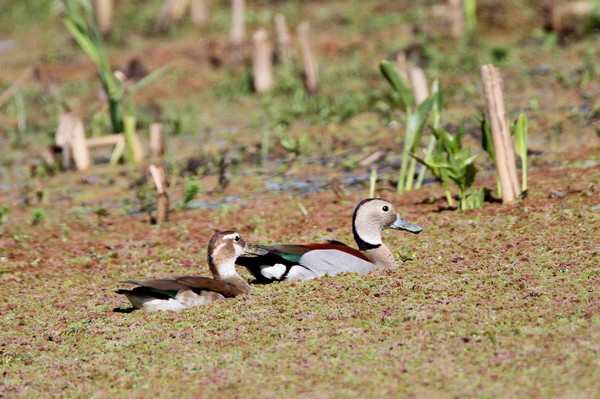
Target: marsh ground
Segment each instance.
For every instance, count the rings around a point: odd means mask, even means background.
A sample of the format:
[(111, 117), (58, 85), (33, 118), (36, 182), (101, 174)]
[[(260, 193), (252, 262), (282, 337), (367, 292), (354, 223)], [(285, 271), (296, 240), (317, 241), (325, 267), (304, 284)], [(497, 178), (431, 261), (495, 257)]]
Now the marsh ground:
[[(149, 122), (162, 122), (167, 136), (167, 165), (173, 209), (168, 223), (152, 226), (145, 210), (154, 200), (145, 179), (148, 164), (108, 166), (97, 152), (97, 164), (87, 173), (36, 170), (42, 152), (51, 142), (62, 103), (82, 116), (89, 134), (102, 134), (106, 121), (104, 103), (93, 65), (71, 42), (50, 2), (12, 1), (0, 18), (3, 47), (0, 62), (0, 84), (6, 89), (28, 66), (38, 65), (39, 77), (21, 89), (27, 126), (18, 128), (19, 105), (11, 99), (0, 112), (0, 204), (10, 211), (0, 225), (0, 343), (0, 397), (176, 397), (285, 397), (600, 397), (600, 227), (598, 118), (600, 114), (599, 35), (593, 33), (559, 42), (542, 28), (543, 10), (532, 1), (480, 1), (479, 39), (469, 47), (449, 39), (443, 20), (429, 18), (428, 7), (404, 2), (260, 2), (249, 6), (248, 29), (270, 25), (275, 11), (284, 13), (293, 27), (304, 18), (311, 20), (322, 79), (322, 94), (306, 99), (294, 70), (277, 67), (278, 84), (273, 92), (260, 97), (250, 92), (247, 67), (221, 65), (228, 26), (227, 6), (218, 4), (209, 27), (199, 29), (186, 22), (165, 35), (149, 34), (160, 2), (120, 4), (109, 50), (114, 67), (124, 67), (134, 56), (150, 71), (170, 62), (171, 70), (132, 98), (144, 142)], [(453, 130), (466, 119), (466, 144), (481, 153), (476, 117), (484, 106), (478, 68), (489, 61), (501, 66), (510, 118), (525, 110), (530, 120), (531, 165), (527, 198), (510, 205), (487, 202), (483, 209), (459, 213), (445, 208), (441, 187), (433, 182), (402, 196), (393, 191), (401, 153), (402, 114), (383, 114), (378, 105), (389, 89), (378, 74), (377, 62), (414, 42), (429, 78), (439, 78), (445, 89), (444, 125)], [(383, 239), (402, 256), (414, 258), (395, 270), (324, 278), (306, 282), (255, 285), (250, 296), (178, 313), (127, 312), (126, 299), (114, 293), (120, 279), (205, 273), (206, 244), (214, 229), (237, 228), (250, 242), (263, 243), (336, 239), (352, 243), (350, 224), (353, 206), (368, 194), (368, 169), (358, 162), (378, 150), (387, 151), (378, 166), (377, 193), (393, 202), (405, 218), (425, 227), (419, 236), (388, 232)], [(476, 187), (496, 188), (491, 164), (482, 153)], [(200, 180), (202, 191), (188, 207), (180, 206), (188, 180)], [(218, 164), (225, 157), (230, 184), (218, 190)], [(193, 156), (203, 173), (184, 172)], [(418, 24), (422, 33), (412, 34), (406, 24)], [(296, 143), (295, 152), (285, 148), (285, 140)]]

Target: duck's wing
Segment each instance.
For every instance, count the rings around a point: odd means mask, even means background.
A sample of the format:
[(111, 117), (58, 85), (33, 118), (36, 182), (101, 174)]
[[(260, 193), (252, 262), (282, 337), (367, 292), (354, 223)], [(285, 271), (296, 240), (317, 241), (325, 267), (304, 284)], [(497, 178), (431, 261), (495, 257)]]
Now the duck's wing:
[[(229, 295), (234, 291), (235, 287), (223, 287), (230, 284), (203, 277), (181, 277), (172, 279), (142, 280), (126, 280), (121, 282), (138, 285), (134, 289), (130, 290), (119, 289), (115, 292), (126, 296), (134, 307), (140, 309), (147, 311), (174, 310), (176, 311), (194, 306), (202, 305), (222, 299), (226, 296), (233, 296)], [(218, 284), (211, 283), (210, 279)]]
[(373, 270), (374, 266), (365, 255), (361, 252), (340, 242), (329, 242), (327, 243), (310, 243), (296, 244), (262, 245), (256, 246), (266, 253), (265, 254), (252, 257), (239, 257), (236, 263), (246, 267), (255, 277), (260, 282), (265, 282), (287, 280), (301, 280), (315, 278), (326, 274), (333, 275), (345, 272), (351, 272), (366, 273)]
[(153, 280), (129, 280), (119, 281), (122, 283), (133, 284), (139, 286), (138, 288), (142, 287), (146, 288), (150, 291), (155, 291), (162, 295), (169, 295), (174, 297), (178, 291), (187, 289), (186, 286), (178, 282), (174, 279), (155, 279)]
[(342, 273), (354, 273), (365, 274), (375, 270), (376, 266), (362, 256), (358, 257), (351, 251), (347, 251), (336, 248), (329, 248), (327, 249), (315, 249), (306, 253), (300, 260), (299, 265), (310, 272), (300, 269), (293, 269), (288, 273), (287, 280), (306, 279), (328, 275), (334, 275)]
[(237, 258), (236, 264), (243, 266), (254, 276), (258, 283), (266, 283), (283, 280), (285, 276), (291, 267), (298, 264), (300, 257), (310, 249), (297, 245), (293, 245), (285, 244), (283, 245), (256, 245), (256, 256), (241, 256)]
[(184, 285), (179, 283), (171, 279), (159, 279), (155, 280), (129, 280), (121, 281), (121, 283), (133, 284), (138, 286), (130, 290), (120, 289), (115, 292), (126, 296), (134, 308), (141, 309), (147, 311), (170, 310), (180, 310), (187, 307), (177, 298), (179, 293), (189, 289)]
[(212, 279), (214, 278), (195, 276), (183, 276), (176, 279), (177, 283), (182, 284), (195, 292), (200, 291), (211, 291), (222, 295), (225, 297), (233, 297), (246, 293), (233, 284), (226, 281), (218, 280)]

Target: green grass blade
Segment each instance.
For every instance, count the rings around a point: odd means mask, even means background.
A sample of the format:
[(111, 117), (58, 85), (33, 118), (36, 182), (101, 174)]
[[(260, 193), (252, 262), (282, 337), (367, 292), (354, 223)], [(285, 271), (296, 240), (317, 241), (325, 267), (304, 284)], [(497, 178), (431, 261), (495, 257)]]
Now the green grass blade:
[(382, 60), (379, 65), (380, 71), (383, 76), (387, 80), (394, 90), (399, 96), (405, 108), (409, 109), (415, 106), (415, 102), (412, 90), (409, 83), (407, 81), (401, 74), (395, 65), (391, 62), (387, 60)]
[(480, 124), (481, 128), (482, 140), (481, 144), (483, 149), (488, 155), (493, 163), (495, 163), (495, 152), (492, 139), (490, 123), (486, 116), (482, 114), (480, 118)]
[(159, 78), (171, 68), (171, 62), (150, 73), (140, 80), (134, 84), (129, 87), (128, 91), (133, 94), (144, 87), (153, 82)]
[(517, 119), (510, 128), (514, 137), (514, 141), (515, 147), (517, 153), (521, 159), (522, 167), (522, 191), (527, 191), (527, 166), (528, 164), (527, 155), (528, 127), (528, 120), (527, 116), (522, 112)]

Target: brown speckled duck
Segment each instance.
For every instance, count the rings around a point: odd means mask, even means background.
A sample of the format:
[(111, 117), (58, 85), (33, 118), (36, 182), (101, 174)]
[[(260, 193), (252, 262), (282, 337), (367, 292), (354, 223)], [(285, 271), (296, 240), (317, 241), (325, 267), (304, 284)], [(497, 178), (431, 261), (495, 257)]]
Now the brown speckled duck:
[(214, 278), (193, 276), (178, 277), (170, 279), (144, 280), (127, 280), (121, 282), (138, 285), (130, 290), (118, 289), (117, 293), (125, 295), (135, 308), (147, 311), (172, 310), (179, 310), (249, 293), (252, 287), (236, 272), (235, 262), (238, 257), (246, 252), (248, 245), (237, 231), (222, 231), (214, 234), (208, 245), (208, 265)]

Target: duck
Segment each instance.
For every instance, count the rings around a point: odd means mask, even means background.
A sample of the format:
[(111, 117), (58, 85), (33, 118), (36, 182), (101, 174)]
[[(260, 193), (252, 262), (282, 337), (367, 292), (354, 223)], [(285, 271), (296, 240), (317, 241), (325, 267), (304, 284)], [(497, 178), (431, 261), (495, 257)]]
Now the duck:
[(306, 280), (328, 275), (351, 272), (365, 274), (377, 269), (398, 267), (392, 253), (382, 240), (381, 234), (384, 229), (404, 230), (416, 234), (420, 233), (424, 229), (416, 224), (408, 222), (401, 217), (392, 203), (382, 198), (369, 198), (361, 201), (354, 210), (352, 220), (353, 235), (358, 249), (351, 247), (340, 241), (330, 240), (324, 243), (315, 243), (256, 245), (255, 256), (241, 256), (235, 260), (237, 264), (246, 267), (259, 283), (287, 280)]
[(120, 283), (132, 284), (138, 286), (130, 290), (126, 289), (120, 289), (115, 292), (125, 295), (134, 308), (150, 312), (171, 310), (175, 311), (206, 304), (249, 293), (251, 288), (247, 281), (238, 273), (235, 267), (236, 259), (248, 251), (250, 247), (238, 231), (231, 230), (217, 231), (209, 241), (207, 259), (209, 268), (213, 277), (185, 276), (168, 279), (142, 280), (125, 280)]

